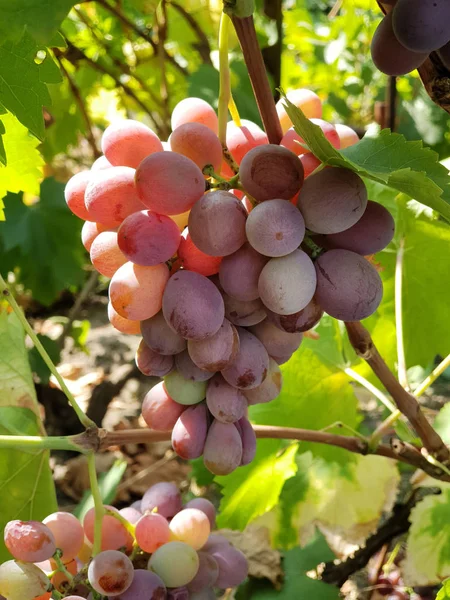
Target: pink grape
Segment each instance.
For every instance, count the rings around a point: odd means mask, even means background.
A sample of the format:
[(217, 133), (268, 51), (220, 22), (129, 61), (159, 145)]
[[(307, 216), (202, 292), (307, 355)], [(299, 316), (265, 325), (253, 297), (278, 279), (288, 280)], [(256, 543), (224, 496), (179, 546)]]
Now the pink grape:
[(288, 333), (283, 331), (267, 320), (266, 320), (248, 329), (263, 343), (270, 357), (271, 356), (281, 356), (286, 354), (295, 352), (301, 344), (303, 337), (303, 333)]
[(352, 146), (360, 141), (358, 134), (354, 130), (348, 126), (344, 124), (337, 123), (334, 126), (338, 134), (340, 142), (340, 148), (341, 150), (348, 147)]
[(224, 303), (220, 293), (212, 282), (200, 274), (188, 271), (180, 271), (171, 276), (168, 282), (163, 295), (163, 313), (167, 322), (178, 334), (187, 339), (201, 340), (213, 335), (218, 331), (223, 322), (224, 316)]
[[(298, 155), (310, 152), (310, 150), (303, 148), (306, 144), (303, 138), (296, 132), (294, 128), (290, 128), (284, 135), (280, 143), (283, 146)], [(340, 147), (340, 138), (334, 125), (322, 119), (311, 118), (310, 121), (321, 129), (326, 138), (333, 147), (339, 149)]]
[(243, 416), (235, 425), (238, 430), (241, 437), (243, 450), (242, 453), (241, 466), (247, 465), (251, 463), (255, 457), (257, 444), (256, 435), (252, 426), (247, 417)]
[(267, 375), (265, 379), (259, 387), (243, 391), (249, 405), (252, 405), (260, 403), (267, 403), (277, 398), (281, 391), (282, 385), (282, 373), (276, 361), (270, 357)]
[(91, 262), (97, 271), (106, 277), (111, 278), (118, 269), (128, 260), (119, 247), (118, 242), (118, 233), (111, 231), (105, 231), (96, 236), (92, 243), (90, 253)]
[(183, 351), (175, 356), (175, 366), (177, 370), (185, 379), (195, 381), (207, 381), (213, 377), (213, 373), (207, 370), (199, 368), (192, 360), (187, 350)]
[[(268, 138), (264, 131), (257, 125), (251, 121), (243, 119), (240, 127), (236, 126), (233, 122), (228, 123), (226, 140), (227, 142), (227, 146), (233, 158), (239, 166), (243, 158), (249, 151), (258, 146), (264, 145), (268, 143)], [(231, 176), (231, 171), (227, 165), (227, 174)]]
[(258, 298), (254, 300), (246, 301), (238, 300), (229, 295), (224, 292), (222, 292), (225, 308), (225, 315), (233, 325), (240, 326), (249, 326), (254, 325), (262, 321), (266, 318), (266, 309), (260, 299)]
[(296, 250), (287, 256), (271, 259), (263, 268), (260, 275), (258, 285), (259, 294), (266, 307), (278, 314), (288, 315), (303, 309), (310, 301), (314, 294), (316, 286), (316, 275), (313, 264), (308, 255), (301, 250)]
[(179, 417), (185, 409), (184, 406), (174, 401), (167, 393), (164, 382), (160, 382), (149, 390), (144, 399), (142, 407), (142, 416), (148, 426), (152, 429), (160, 431), (167, 431), (172, 430)]
[(191, 340), (188, 341), (188, 351), (191, 358), (196, 365), (200, 368), (213, 373), (221, 370), (233, 362), (239, 350), (239, 337), (236, 328), (225, 318), (218, 331), (212, 336), (201, 341)]
[(56, 543), (55, 538), (51, 530), (44, 524), (38, 521), (30, 521), (12, 520), (7, 523), (4, 530), (4, 541), (7, 549), (15, 559), (26, 562), (41, 562), (50, 558), (54, 553), (56, 549)]
[(98, 593), (112, 597), (118, 596), (124, 592), (131, 586), (134, 575), (134, 568), (132, 563), (126, 555), (116, 550), (105, 550), (94, 557), (89, 565), (88, 572), (88, 579), (90, 584)]
[(248, 574), (248, 562), (243, 553), (235, 548), (231, 544), (214, 547), (210, 553), (217, 562), (219, 569), (219, 575), (216, 581), (215, 586), (219, 588), (224, 589), (238, 586), (244, 581)]
[(242, 392), (228, 384), (220, 373), (216, 373), (209, 383), (207, 388), (206, 399), (208, 408), (212, 415), (219, 421), (225, 423), (233, 423), (237, 421), (246, 414), (247, 404), (246, 398)]
[(165, 215), (178, 215), (190, 209), (201, 197), (205, 190), (205, 181), (202, 172), (194, 162), (182, 155), (172, 152), (156, 152), (143, 160), (136, 171), (136, 189), (141, 202), (149, 209), (157, 213)]
[(141, 332), (144, 340), (148, 347), (160, 354), (165, 355), (175, 355), (183, 351), (187, 346), (186, 340), (173, 330), (167, 323), (162, 312), (162, 310), (152, 317), (141, 322)]
[(158, 549), (151, 557), (148, 564), (149, 569), (159, 575), (164, 582), (166, 586), (173, 588), (185, 586), (195, 577), (199, 567), (199, 561), (197, 553), (192, 547), (183, 542), (175, 541), (171, 541)]
[(128, 506), (123, 508), (119, 510), (120, 515), (124, 517), (130, 524), (136, 524), (142, 516), (142, 513), (136, 508), (132, 506)]
[[(132, 542), (132, 537), (121, 522), (111, 515), (104, 515), (102, 522), (101, 537), (101, 550), (117, 550), (123, 547), (131, 548)], [(92, 508), (87, 511), (83, 521), (83, 526), (85, 534), (89, 541), (93, 543), (94, 539), (95, 513), (95, 509)], [(118, 513), (116, 508), (106, 505), (105, 508), (114, 512)]]
[(242, 203), (231, 193), (222, 191), (214, 191), (204, 195), (193, 207), (190, 213), (188, 223), (189, 233), (195, 246), (205, 253), (211, 256), (228, 256), (240, 248), (246, 240), (245, 227), (247, 215)]
[(86, 221), (83, 225), (81, 232), (81, 236), (82, 244), (89, 253), (93, 242), (97, 236), (101, 233), (105, 231), (109, 231), (108, 227), (102, 224), (91, 221)]
[(267, 315), (268, 320), (281, 330), (290, 333), (303, 332), (312, 329), (320, 320), (323, 314), (323, 310), (314, 296), (311, 301), (307, 304), (305, 308), (295, 313), (288, 315), (280, 315), (268, 310)]
[(215, 528), (216, 520), (216, 510), (213, 504), (208, 500), (204, 498), (199, 497), (191, 500), (184, 505), (183, 510), (187, 508), (195, 508), (200, 510), (204, 512), (207, 516), (209, 520), (211, 529)]
[(133, 581), (126, 591), (115, 597), (118, 600), (165, 600), (167, 596), (167, 592), (165, 584), (159, 576), (145, 569), (135, 569)]
[(89, 214), (89, 219), (106, 225), (113, 228), (118, 226), (129, 214), (145, 208), (139, 200), (134, 182), (135, 170), (129, 167), (112, 167), (108, 169), (97, 171), (92, 175), (91, 179), (86, 188), (85, 197), (86, 208)]
[(171, 128), (174, 130), (182, 125), (186, 123), (199, 123), (206, 126), (217, 135), (218, 131), (218, 118), (214, 110), (207, 102), (202, 99), (194, 97), (190, 97), (182, 100), (174, 107), (171, 117)]
[[(301, 109), (304, 114), (307, 118), (321, 118), (322, 114), (322, 103), (319, 97), (311, 90), (301, 88), (293, 90), (287, 93), (288, 100), (293, 103), (296, 107)], [(285, 101), (282, 97), (276, 104), (276, 108), (282, 129), (284, 133), (293, 125), (291, 120), (286, 111), (285, 106)]]
[(174, 358), (170, 355), (162, 355), (154, 351), (147, 346), (144, 340), (142, 339), (136, 352), (135, 361), (138, 368), (143, 374), (147, 376), (162, 377), (170, 373), (174, 366)]
[(58, 511), (49, 515), (44, 519), (43, 523), (50, 529), (53, 534), (55, 539), (56, 547), (62, 550), (61, 560), (66, 564), (76, 557), (82, 548), (84, 543), (84, 531), (82, 526), (78, 519), (73, 515), (67, 512)]
[(200, 550), (206, 542), (210, 533), (210, 524), (207, 515), (202, 511), (196, 508), (188, 508), (182, 510), (176, 515), (172, 519), (169, 526), (173, 536), (178, 540), (186, 543), (195, 549)]
[(301, 161), (304, 171), (304, 175), (305, 179), (307, 178), (322, 164), (320, 160), (315, 157), (312, 153), (308, 153), (299, 155), (299, 160)]
[(203, 252), (198, 248), (195, 245), (187, 229), (186, 229), (181, 236), (180, 244), (178, 248), (178, 257), (182, 265), (186, 270), (193, 271), (205, 276), (209, 276), (218, 273), (222, 259), (220, 256), (211, 256)]
[(216, 134), (205, 125), (198, 123), (186, 123), (179, 126), (174, 130), (169, 139), (170, 146), (172, 151), (183, 155), (192, 160), (201, 170), (208, 165), (212, 166), (215, 172), (219, 172), (222, 161), (222, 146)]
[(197, 574), (192, 581), (188, 585), (189, 592), (199, 592), (205, 589), (213, 587), (219, 575), (219, 568), (217, 563), (213, 556), (208, 553), (203, 551), (198, 551), (199, 563), (199, 568)]
[(219, 279), (224, 291), (235, 299), (243, 301), (250, 301), (255, 300), (259, 297), (258, 284), (259, 278), (262, 271), (268, 260), (268, 258), (260, 254), (249, 244), (245, 243), (241, 248), (231, 255), (224, 258), (221, 264), (219, 272)]
[(158, 313), (162, 307), (163, 293), (169, 278), (169, 270), (166, 264), (161, 264), (154, 266), (142, 266), (127, 262), (119, 268), (113, 276), (109, 289), (109, 296), (112, 306), (121, 316), (130, 320), (144, 320), (152, 317)]
[(141, 506), (143, 514), (148, 511), (151, 512), (156, 508), (157, 508), (158, 513), (167, 518), (171, 518), (182, 509), (181, 495), (176, 485), (169, 482), (159, 482), (148, 489), (143, 496)]
[(232, 386), (243, 390), (258, 387), (264, 380), (267, 374), (269, 363), (269, 357), (265, 348), (258, 338), (244, 328), (238, 328), (238, 332), (240, 341), (240, 348), (235, 360), (231, 365), (222, 370), (222, 374), (225, 380)]
[(136, 540), (141, 549), (149, 553), (153, 553), (161, 546), (165, 544), (169, 541), (170, 535), (169, 523), (165, 517), (157, 513), (143, 515), (136, 524), (135, 532)]
[(294, 251), (302, 243), (305, 233), (305, 224), (301, 212), (292, 204), (284, 200), (273, 199), (259, 204), (252, 210), (248, 217), (245, 228), (248, 241), (255, 250), (264, 256), (275, 257), (284, 256)]
[(178, 227), (170, 217), (149, 211), (140, 211), (128, 216), (121, 225), (118, 231), (118, 245), (125, 256), (133, 263), (145, 266), (154, 266), (169, 260), (176, 252), (180, 243), (181, 235)]
[(108, 313), (108, 318), (112, 326), (119, 331), (123, 333), (136, 335), (140, 335), (140, 322), (127, 319), (118, 314), (109, 301), (107, 309)]
[(154, 152), (162, 151), (163, 149), (161, 142), (156, 134), (148, 127), (144, 124), (135, 120), (127, 119), (123, 119), (115, 122), (108, 126), (104, 132), (102, 138), (102, 150), (106, 158), (112, 165), (136, 168), (143, 159)]
[(94, 161), (91, 166), (91, 171), (96, 171), (105, 169), (109, 168), (113, 166), (104, 155), (102, 155)]
[(214, 420), (209, 429), (204, 450), (204, 464), (211, 472), (217, 475), (226, 475), (232, 472), (240, 465), (242, 458), (242, 443), (240, 435), (234, 424), (225, 424), (218, 421)]
[(85, 205), (85, 193), (88, 185), (92, 178), (92, 173), (89, 171), (81, 171), (83, 172), (76, 173), (66, 184), (64, 192), (66, 203), (70, 210), (78, 217), (86, 221), (93, 221)]
[(174, 450), (181, 458), (188, 459), (199, 458), (202, 454), (204, 449), (208, 428), (208, 418), (206, 406), (202, 403), (187, 408), (180, 416), (174, 426), (172, 433), (172, 445)]

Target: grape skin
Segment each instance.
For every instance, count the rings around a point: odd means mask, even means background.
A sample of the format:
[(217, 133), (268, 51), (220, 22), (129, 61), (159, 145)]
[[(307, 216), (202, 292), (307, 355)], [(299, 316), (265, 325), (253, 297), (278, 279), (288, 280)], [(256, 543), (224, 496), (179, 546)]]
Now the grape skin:
[(191, 340), (188, 341), (188, 349), (189, 355), (194, 363), (201, 369), (214, 373), (221, 370), (233, 362), (239, 349), (239, 338), (236, 328), (226, 319), (225, 319), (217, 332), (212, 336), (201, 341)]
[(180, 416), (174, 426), (171, 438), (173, 448), (180, 457), (188, 460), (200, 457), (203, 453), (208, 429), (208, 416), (206, 406), (202, 403), (187, 408)]
[(144, 398), (142, 409), (142, 416), (148, 427), (155, 430), (162, 431), (167, 431), (172, 430), (179, 417), (185, 409), (184, 406), (174, 401), (168, 394), (165, 387), (164, 382), (160, 382), (151, 388)]
[(102, 150), (106, 158), (112, 166), (125, 166), (136, 168), (145, 157), (155, 152), (163, 150), (163, 147), (157, 135), (148, 127), (139, 121), (128, 119), (124, 119), (115, 122), (107, 127), (102, 136)]
[(174, 537), (180, 541), (184, 542), (196, 550), (200, 550), (205, 544), (210, 534), (210, 523), (206, 514), (202, 511), (196, 508), (185, 508), (176, 515), (171, 521), (169, 527)]
[[(304, 114), (307, 118), (322, 118), (322, 103), (319, 97), (312, 91), (308, 89), (300, 88), (288, 92), (286, 95), (289, 101), (293, 103), (296, 107), (301, 109)], [(285, 101), (282, 97), (276, 104), (276, 109), (283, 133), (285, 133), (293, 124), (285, 109)]]
[(224, 378), (230, 385), (239, 389), (251, 389), (259, 386), (264, 380), (267, 374), (269, 363), (269, 357), (265, 348), (258, 338), (244, 328), (238, 328), (238, 332), (240, 341), (240, 348), (235, 360), (231, 365), (221, 371)]
[(414, 52), (429, 53), (445, 45), (450, 39), (449, 24), (450, 20), (450, 5), (448, 0), (398, 0), (392, 12), (392, 26), (396, 37), (403, 46)]
[(311, 301), (307, 304), (305, 308), (295, 313), (288, 315), (279, 315), (267, 309), (267, 317), (270, 322), (283, 331), (289, 333), (304, 332), (313, 328), (320, 320), (323, 314), (323, 310), (314, 296)]
[(144, 340), (142, 339), (136, 352), (135, 361), (138, 368), (144, 375), (149, 376), (162, 377), (170, 373), (174, 366), (174, 360), (172, 355), (162, 355), (152, 350), (146, 345)]
[(249, 243), (245, 243), (238, 251), (223, 259), (219, 271), (219, 278), (220, 284), (225, 292), (234, 298), (241, 301), (251, 301), (259, 298), (258, 283), (260, 275), (269, 258), (258, 253)]
[(348, 147), (352, 146), (360, 141), (358, 134), (354, 130), (348, 126), (344, 124), (337, 123), (334, 126), (338, 134), (340, 142), (340, 148), (341, 150)]
[(192, 405), (197, 404), (205, 398), (207, 383), (206, 381), (194, 381), (184, 378), (178, 371), (174, 370), (164, 378), (165, 387), (168, 393), (173, 400), (183, 405)]
[(201, 170), (209, 164), (213, 167), (214, 172), (219, 172), (222, 161), (222, 147), (217, 135), (213, 132), (207, 126), (200, 123), (186, 123), (176, 128), (171, 135), (168, 140), (172, 151), (183, 155), (192, 160)]
[(9, 560), (0, 565), (0, 593), (8, 600), (31, 600), (43, 594), (48, 590), (50, 583), (44, 572), (35, 565), (31, 563)]
[(211, 529), (215, 528), (216, 522), (216, 510), (213, 504), (208, 500), (201, 497), (192, 499), (183, 506), (183, 510), (186, 508), (195, 508), (203, 511), (207, 516), (209, 520)]
[(205, 276), (210, 276), (218, 273), (222, 259), (222, 256), (211, 256), (203, 252), (198, 248), (195, 245), (187, 229), (182, 234), (177, 254), (182, 266), (187, 270), (196, 272)]
[(199, 566), (199, 561), (197, 553), (192, 547), (183, 542), (175, 541), (168, 543), (161, 547), (151, 556), (147, 567), (161, 577), (167, 587), (180, 587), (189, 583), (196, 576)]
[(96, 270), (105, 277), (112, 278), (115, 272), (128, 260), (119, 247), (118, 242), (118, 233), (110, 231), (104, 231), (96, 236), (91, 245), (90, 254), (91, 261)]
[(218, 118), (214, 110), (205, 100), (194, 97), (190, 97), (182, 100), (174, 107), (171, 117), (171, 127), (173, 131), (185, 123), (199, 123), (206, 126), (217, 135), (218, 131)]
[(96, 555), (88, 566), (88, 579), (90, 584), (98, 593), (112, 597), (117, 596), (125, 591), (131, 586), (134, 575), (134, 568), (132, 563), (126, 555), (116, 550), (107, 550)]
[(65, 563), (69, 562), (77, 556), (83, 546), (84, 540), (84, 531), (82, 526), (78, 519), (73, 514), (66, 512), (58, 511), (47, 516), (43, 522), (50, 530), (53, 534), (55, 539), (56, 547), (62, 551), (61, 560)]
[(175, 368), (185, 379), (193, 381), (207, 381), (213, 377), (213, 373), (207, 370), (199, 368), (192, 360), (187, 350), (183, 351), (175, 356)]
[(68, 207), (76, 216), (86, 221), (93, 221), (85, 205), (85, 194), (86, 188), (92, 178), (92, 173), (89, 171), (83, 171), (76, 174), (70, 178), (65, 187), (64, 193), (66, 202)]
[[(101, 537), (101, 551), (117, 550), (123, 547), (131, 548), (133, 539), (122, 523), (119, 522), (116, 518), (109, 515), (104, 515), (102, 522)], [(90, 508), (83, 519), (83, 526), (85, 534), (89, 541), (94, 543), (95, 508)], [(117, 509), (106, 504), (105, 508), (118, 514)]]
[(143, 514), (147, 511), (152, 512), (156, 507), (159, 514), (160, 514), (168, 519), (171, 518), (182, 509), (181, 495), (176, 485), (168, 482), (160, 482), (148, 488), (143, 497), (141, 503), (141, 507)]
[(219, 588), (224, 589), (237, 586), (244, 581), (248, 574), (248, 563), (243, 553), (235, 548), (230, 544), (222, 544), (214, 547), (210, 552), (217, 562), (219, 569), (219, 575), (215, 585)]
[(160, 514), (156, 513), (144, 514), (139, 520), (136, 525), (135, 531), (136, 541), (142, 550), (149, 553), (153, 553), (160, 547), (168, 542), (170, 538), (170, 531), (167, 519)]
[(91, 221), (86, 221), (83, 225), (81, 232), (81, 236), (82, 244), (89, 253), (93, 242), (100, 233), (111, 230), (105, 225)]
[(225, 308), (225, 315), (233, 325), (240, 326), (248, 326), (255, 325), (265, 319), (267, 315), (267, 311), (262, 302), (259, 298), (249, 301), (238, 300), (230, 296), (224, 292), (222, 292)]
[[(268, 139), (266, 133), (257, 125), (251, 121), (243, 119), (240, 127), (236, 126), (232, 120), (227, 125), (227, 132), (226, 136), (227, 146), (235, 162), (239, 165), (246, 154), (255, 147), (268, 144)], [(223, 175), (230, 177), (234, 174), (225, 162), (225, 167)]]
[(140, 327), (141, 334), (147, 346), (157, 353), (164, 355), (175, 355), (186, 349), (187, 345), (186, 340), (173, 330), (167, 323), (162, 312), (162, 310), (152, 317), (141, 322)]
[(38, 521), (30, 521), (12, 520), (7, 523), (4, 530), (4, 539), (5, 545), (8, 550), (15, 559), (26, 562), (41, 562), (47, 560), (53, 555), (56, 549), (56, 545), (54, 536), (51, 530), (45, 525)]
[(252, 405), (260, 403), (266, 403), (271, 401), (278, 397), (282, 387), (282, 373), (278, 365), (274, 359), (270, 357), (267, 375), (261, 385), (253, 389), (243, 391), (249, 405)]
[(243, 416), (240, 420), (235, 423), (236, 428), (237, 428), (241, 438), (242, 444), (242, 453), (241, 466), (247, 465), (251, 463), (255, 457), (257, 444), (256, 435), (252, 426), (247, 417)]
[(124, 592), (115, 597), (118, 600), (164, 600), (166, 597), (167, 591), (163, 581), (159, 576), (145, 569), (135, 569), (133, 581), (129, 588)]
[(242, 458), (242, 441), (239, 433), (234, 424), (225, 424), (218, 421), (214, 420), (209, 429), (206, 441), (203, 455), (206, 468), (216, 475), (226, 475), (232, 472), (240, 465)]
[(217, 579), (219, 572), (219, 568), (216, 560), (209, 553), (202, 551), (198, 551), (199, 563), (199, 568), (197, 574), (192, 581), (188, 585), (189, 592), (199, 592), (205, 589), (213, 587)]
[(206, 394), (206, 400), (208, 408), (212, 415), (219, 421), (225, 423), (233, 423), (245, 415), (247, 408), (247, 403), (246, 398), (242, 392), (229, 384), (228, 384), (220, 373), (216, 373), (209, 383)]
[(303, 338), (303, 333), (288, 333), (281, 330), (269, 321), (266, 320), (248, 329), (263, 343), (270, 357), (271, 356), (281, 356), (286, 354), (295, 352), (299, 347)]

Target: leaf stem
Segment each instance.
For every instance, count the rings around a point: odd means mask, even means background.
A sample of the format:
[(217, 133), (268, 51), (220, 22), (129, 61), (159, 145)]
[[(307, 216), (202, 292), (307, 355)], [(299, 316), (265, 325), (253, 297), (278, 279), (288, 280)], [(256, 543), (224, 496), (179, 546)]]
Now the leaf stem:
[(55, 437), (32, 436), (0, 435), (0, 448), (6, 448), (19, 449), (24, 451), (41, 450), (46, 449), (76, 451), (85, 454), (86, 450), (80, 446), (69, 436), (53, 436)]
[(399, 244), (396, 257), (395, 278), (395, 315), (397, 346), (397, 360), (399, 381), (404, 389), (409, 390), (405, 355), (403, 325), (403, 309), (402, 302), (403, 298), (402, 294), (403, 274), (404, 242), (404, 238), (402, 238)]
[(231, 20), (223, 11), (220, 18), (219, 33), (219, 65), (220, 73), (219, 96), (218, 111), (219, 131), (218, 136), (222, 145), (226, 145), (226, 136), (228, 116), (228, 106), (230, 101), (231, 95), (230, 73), (229, 66), (228, 43)]
[(94, 530), (93, 556), (96, 556), (101, 550), (102, 524), (105, 511), (98, 481), (95, 462), (95, 453), (89, 453), (87, 457), (90, 486), (92, 495), (94, 502), (95, 519)]

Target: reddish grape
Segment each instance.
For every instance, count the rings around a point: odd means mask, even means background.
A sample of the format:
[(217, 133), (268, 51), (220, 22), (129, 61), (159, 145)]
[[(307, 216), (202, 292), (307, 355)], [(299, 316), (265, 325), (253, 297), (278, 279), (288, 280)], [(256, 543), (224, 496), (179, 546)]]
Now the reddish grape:
[(81, 236), (82, 244), (89, 253), (93, 242), (97, 236), (101, 233), (109, 230), (109, 228), (105, 225), (91, 221), (86, 221), (83, 225), (81, 232)]
[(224, 378), (230, 385), (239, 389), (250, 389), (258, 387), (264, 380), (267, 374), (267, 370), (269, 365), (269, 357), (265, 348), (258, 338), (244, 328), (238, 328), (240, 343), (239, 351), (233, 363), (221, 371)]
[(181, 495), (176, 485), (168, 482), (160, 482), (150, 487), (145, 493), (142, 499), (141, 504), (142, 512), (151, 512), (156, 508), (158, 513), (167, 518), (171, 518), (182, 509)]
[(247, 417), (243, 416), (235, 425), (238, 430), (241, 437), (242, 445), (242, 453), (241, 466), (247, 465), (251, 463), (255, 457), (257, 444), (256, 435), (252, 426)]
[(214, 420), (209, 429), (204, 450), (204, 464), (211, 472), (217, 475), (226, 475), (232, 472), (241, 464), (242, 456), (242, 441), (239, 432), (234, 424), (225, 424), (218, 421)]
[(269, 402), (275, 399), (281, 391), (282, 385), (282, 373), (276, 361), (270, 357), (267, 375), (263, 382), (256, 388), (243, 391), (249, 405)]
[(185, 543), (197, 550), (201, 549), (205, 544), (210, 533), (210, 524), (207, 515), (202, 511), (196, 508), (187, 508), (182, 510), (174, 516), (170, 523), (170, 530), (176, 539)]
[(104, 155), (102, 155), (94, 161), (91, 167), (91, 171), (94, 171), (101, 170), (109, 168), (113, 166)]
[(47, 516), (43, 522), (52, 532), (54, 536), (56, 545), (62, 552), (61, 558), (64, 563), (72, 561), (78, 554), (83, 547), (84, 539), (84, 531), (82, 526), (78, 519), (73, 515), (67, 512), (58, 511)]
[(302, 342), (303, 337), (303, 333), (288, 333), (283, 331), (267, 320), (266, 320), (248, 329), (263, 343), (270, 357), (271, 356), (282, 356), (296, 351)]
[[(114, 517), (109, 515), (104, 515), (102, 522), (101, 537), (101, 547), (102, 551), (107, 550), (117, 550), (123, 547), (131, 548), (132, 544), (132, 537), (121, 522)], [(95, 513), (95, 509), (91, 507), (86, 514), (83, 521), (83, 526), (85, 534), (90, 542), (94, 542)], [(111, 511), (118, 513), (116, 508), (108, 505), (104, 507)]]
[(174, 130), (169, 139), (170, 146), (172, 151), (183, 155), (192, 160), (201, 170), (209, 164), (213, 167), (214, 172), (219, 172), (222, 161), (222, 146), (216, 134), (212, 131), (207, 126), (200, 123), (185, 123)]
[(312, 329), (320, 320), (323, 314), (323, 310), (314, 296), (311, 301), (307, 304), (305, 308), (295, 313), (288, 315), (279, 315), (267, 309), (267, 317), (270, 322), (283, 331), (290, 333), (303, 332)]
[(56, 545), (55, 538), (51, 530), (44, 524), (38, 521), (30, 521), (12, 520), (7, 523), (4, 530), (4, 538), (5, 546), (14, 558), (21, 561), (33, 563), (45, 561), (53, 555), (56, 549)]
[[(322, 103), (319, 97), (311, 90), (301, 88), (293, 90), (287, 93), (288, 100), (293, 103), (296, 107), (301, 109), (304, 114), (307, 118), (321, 118), (322, 114)], [(277, 103), (276, 107), (281, 126), (284, 133), (293, 125), (291, 120), (286, 111), (285, 106), (285, 101), (282, 97)]]
[(88, 568), (88, 581), (95, 591), (103, 595), (114, 597), (124, 592), (131, 586), (134, 575), (134, 568), (130, 559), (124, 554), (116, 550), (107, 550), (100, 553), (93, 558)]
[(222, 369), (233, 362), (237, 354), (239, 347), (239, 338), (236, 328), (226, 319), (225, 319), (217, 332), (212, 336), (201, 341), (191, 340), (188, 341), (188, 351), (191, 358), (196, 365), (200, 368), (213, 373)]
[(143, 374), (147, 376), (162, 377), (170, 373), (174, 366), (174, 358), (170, 355), (162, 355), (154, 351), (147, 346), (144, 340), (142, 339), (136, 352), (135, 361), (138, 368)]
[(141, 322), (141, 331), (143, 339), (149, 348), (158, 353), (164, 355), (175, 355), (186, 349), (187, 344), (186, 340), (173, 330), (167, 323), (162, 312), (162, 310), (152, 317)]
[(218, 118), (214, 110), (205, 100), (194, 97), (190, 97), (182, 100), (176, 105), (172, 112), (171, 119), (171, 128), (174, 130), (182, 125), (186, 123), (199, 123), (205, 125), (216, 134), (218, 133)]
[(241, 248), (231, 255), (224, 258), (221, 264), (219, 272), (219, 279), (224, 291), (235, 299), (243, 301), (250, 301), (255, 300), (259, 297), (258, 282), (262, 271), (268, 260), (268, 258), (260, 254), (249, 244), (245, 243)]
[(151, 388), (144, 398), (142, 409), (142, 416), (146, 423), (151, 429), (165, 431), (172, 430), (179, 417), (185, 409), (184, 406), (174, 401), (167, 393), (164, 382), (160, 382)]
[(140, 330), (141, 323), (138, 321), (133, 321), (125, 318), (118, 314), (109, 301), (107, 309), (108, 314), (108, 318), (112, 326), (119, 331), (123, 333), (128, 334), (139, 335), (141, 331)]
[(89, 222), (93, 220), (88, 211), (85, 204), (85, 193), (88, 185), (92, 178), (92, 173), (89, 171), (81, 171), (83, 172), (76, 173), (66, 184), (64, 192), (66, 202), (70, 210), (78, 217)]
[(203, 453), (208, 429), (208, 419), (207, 410), (205, 404), (201, 403), (187, 408), (180, 416), (174, 426), (172, 433), (172, 445), (174, 450), (181, 458), (188, 459), (192, 459), (200, 457)]
[(193, 271), (205, 276), (209, 276), (218, 273), (222, 259), (220, 256), (211, 256), (203, 252), (195, 246), (187, 229), (182, 233), (178, 253), (178, 257), (185, 270)]
[(91, 246), (90, 255), (91, 261), (96, 270), (105, 277), (112, 278), (115, 272), (128, 260), (119, 247), (118, 242), (118, 236), (117, 232), (109, 231), (105, 231), (96, 236)]
[(240, 326), (249, 326), (254, 325), (262, 321), (266, 318), (266, 309), (259, 298), (249, 301), (238, 300), (230, 296), (224, 292), (222, 292), (225, 308), (225, 315), (233, 325)]
[(135, 120), (127, 119), (116, 121), (107, 127), (102, 136), (102, 150), (106, 158), (112, 165), (119, 166), (125, 166), (136, 168), (143, 159), (154, 152), (162, 151), (163, 149), (161, 142), (156, 134), (148, 127), (144, 124)]
[(359, 137), (357, 133), (353, 129), (348, 126), (344, 124), (337, 123), (334, 126), (338, 134), (340, 142), (340, 148), (341, 150), (345, 148), (349, 147), (359, 142)]
[(153, 553), (161, 546), (167, 543), (170, 538), (170, 533), (169, 524), (166, 518), (160, 514), (154, 513), (143, 515), (139, 520), (136, 525), (135, 531), (136, 541), (142, 550), (149, 553)]
[(212, 415), (219, 421), (225, 423), (233, 423), (237, 421), (246, 414), (247, 404), (246, 398), (242, 392), (228, 384), (220, 373), (216, 373), (209, 383), (206, 394), (206, 400), (208, 408)]
[(213, 373), (207, 370), (200, 368), (194, 363), (189, 354), (187, 349), (175, 356), (175, 368), (185, 379), (193, 381), (207, 381), (213, 377)]

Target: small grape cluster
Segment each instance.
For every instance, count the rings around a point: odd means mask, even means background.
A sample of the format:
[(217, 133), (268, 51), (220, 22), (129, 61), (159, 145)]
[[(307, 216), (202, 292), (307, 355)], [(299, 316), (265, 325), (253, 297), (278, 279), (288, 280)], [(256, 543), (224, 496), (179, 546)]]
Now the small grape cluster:
[(95, 508), (89, 509), (82, 523), (72, 514), (64, 512), (53, 513), (42, 521), (9, 521), (4, 530), (5, 545), (14, 558), (0, 565), (0, 594), (7, 600), (49, 600), (54, 590), (67, 600), (100, 600), (106, 597), (118, 600), (213, 600), (216, 596), (213, 588), (223, 589), (237, 587), (247, 578), (248, 566), (245, 556), (221, 535), (211, 532), (215, 525), (216, 513), (213, 504), (204, 498), (196, 498), (183, 505), (178, 488), (172, 483), (161, 482), (150, 487), (140, 501), (120, 510), (106, 505), (101, 527), (101, 551), (92, 557), (95, 523)]
[(446, 0), (381, 0), (381, 3), (392, 7), (380, 23), (374, 35), (371, 48), (372, 58), (375, 65), (381, 72), (391, 76), (404, 75), (421, 66), (431, 52), (436, 51), (446, 67), (450, 70), (450, 3)]
[(401, 573), (398, 568), (392, 568), (385, 573), (380, 574), (374, 587), (377, 593), (388, 600), (432, 600), (436, 597), (432, 587), (418, 587), (411, 591), (404, 583)]
[[(163, 144), (147, 126), (129, 119), (108, 126), (102, 138), (103, 155), (89, 171), (76, 174), (66, 185), (66, 201), (74, 213), (86, 220), (81, 237), (95, 268), (110, 279), (108, 315), (112, 325), (122, 332), (143, 335), (136, 356), (137, 367), (146, 375), (165, 378), (144, 399), (142, 414), (148, 426), (156, 430), (172, 430), (173, 449), (185, 460), (203, 456), (205, 465), (214, 473), (223, 476), (252, 461), (256, 448), (256, 437), (247, 417), (248, 405), (272, 401), (279, 395), (282, 383), (281, 367), (301, 345), (303, 334), (318, 323), (324, 311), (338, 319), (355, 322), (374, 313), (382, 297), (382, 284), (376, 268), (364, 257), (383, 249), (393, 238), (394, 224), (390, 213), (379, 204), (369, 201), (364, 183), (356, 173), (343, 168), (324, 168), (295, 131), (282, 101), (276, 107), (284, 135), (280, 145), (269, 144), (266, 134), (250, 120), (228, 125), (226, 141), (229, 157), (227, 162), (217, 134), (218, 119), (212, 107), (198, 98), (181, 100), (172, 113), (172, 136)], [(314, 92), (302, 88), (287, 95), (338, 149), (357, 143), (357, 133), (343, 125), (335, 126), (321, 119), (322, 103)]]

